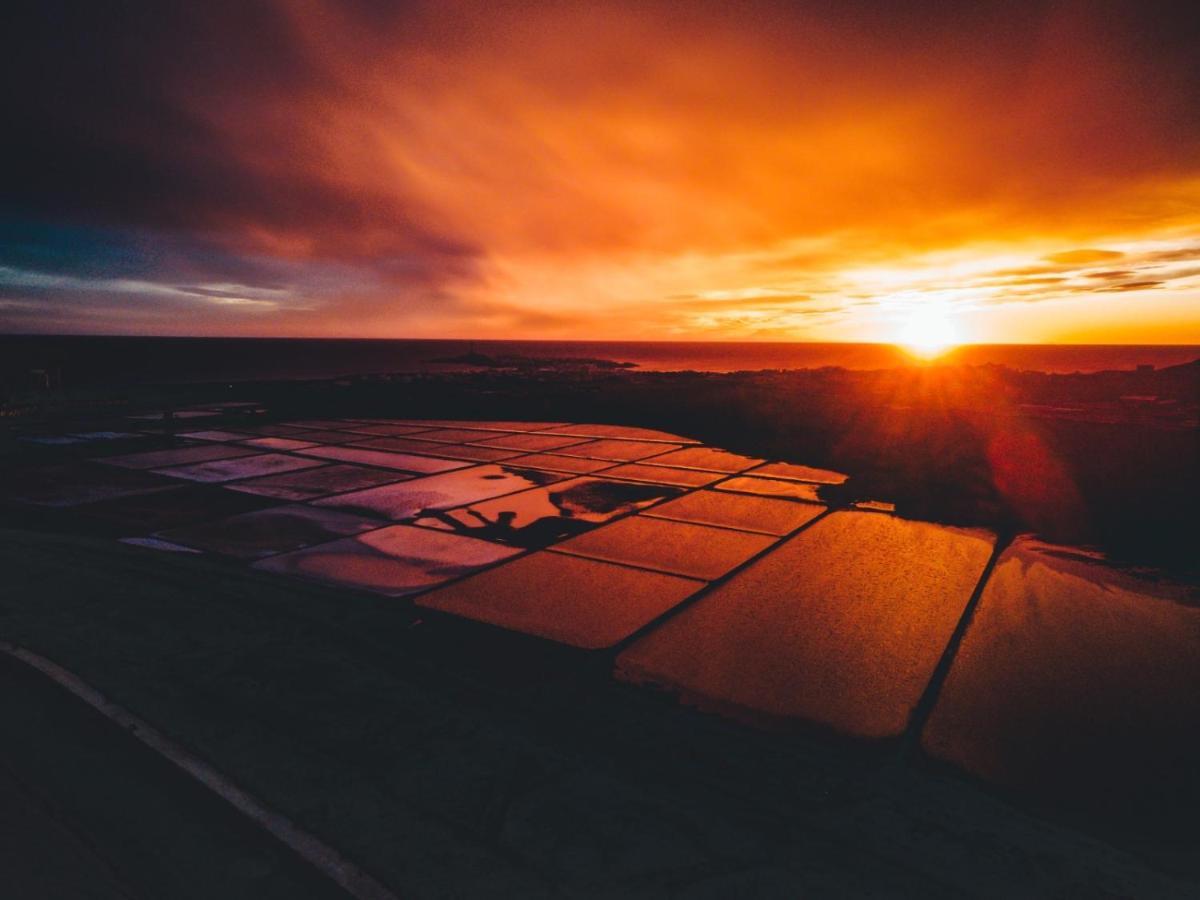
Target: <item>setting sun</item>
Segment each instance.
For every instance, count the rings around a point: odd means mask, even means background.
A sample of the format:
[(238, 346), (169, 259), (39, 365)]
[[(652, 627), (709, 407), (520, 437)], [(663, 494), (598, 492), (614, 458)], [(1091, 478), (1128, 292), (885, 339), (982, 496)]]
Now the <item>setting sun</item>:
[(896, 342), (913, 355), (926, 359), (930, 359), (939, 356), (960, 342), (958, 331), (947, 310), (940, 306), (923, 306), (913, 310), (904, 324)]

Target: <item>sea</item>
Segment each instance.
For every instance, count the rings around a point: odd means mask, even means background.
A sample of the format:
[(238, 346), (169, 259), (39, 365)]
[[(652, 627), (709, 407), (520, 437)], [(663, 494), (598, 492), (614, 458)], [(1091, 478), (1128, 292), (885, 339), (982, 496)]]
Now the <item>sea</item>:
[(1200, 345), (1039, 345), (985, 344), (959, 346), (931, 361), (918, 359), (897, 346), (884, 344), (778, 342), (724, 342), (492, 341), (383, 339), (196, 338), (0, 335), (0, 369), (7, 377), (44, 369), (65, 385), (205, 383), (272, 380), (311, 380), (363, 375), (452, 371), (466, 367), (441, 361), (469, 353), (548, 360), (595, 359), (634, 364), (634, 371), (689, 371), (723, 373), (739, 371), (816, 369), (834, 367), (856, 370), (875, 370), (918, 365), (995, 365), (1051, 373), (1083, 373), (1150, 366), (1160, 368), (1189, 363), (1200, 358)]

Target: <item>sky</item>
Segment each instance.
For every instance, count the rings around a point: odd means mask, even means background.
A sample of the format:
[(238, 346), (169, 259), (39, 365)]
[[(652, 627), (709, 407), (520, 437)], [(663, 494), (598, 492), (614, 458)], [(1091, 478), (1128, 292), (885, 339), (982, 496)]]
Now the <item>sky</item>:
[(1200, 343), (1200, 4), (1141, 2), (905, 2), (857, 0), (637, 3), (380, 2), (376, 0), (17, 2), (0, 37), (0, 73), (6, 86), (0, 184), (0, 331), (17, 333), (592, 339), (902, 341), (927, 327), (955, 342)]

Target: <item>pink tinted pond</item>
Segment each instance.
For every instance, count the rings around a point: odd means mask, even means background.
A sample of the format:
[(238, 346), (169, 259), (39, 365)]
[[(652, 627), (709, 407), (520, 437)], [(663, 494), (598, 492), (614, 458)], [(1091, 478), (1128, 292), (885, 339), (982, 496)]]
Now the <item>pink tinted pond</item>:
[(249, 448), (218, 444), (186, 446), (107, 457), (96, 461), (109, 465), (132, 469), (149, 469), (194, 463), (218, 459), (228, 459), (254, 455), (260, 451)]
[(459, 444), (463, 443), (484, 441), (501, 437), (510, 437), (514, 435), (510, 432), (487, 431), (476, 429), (449, 428), (425, 431), (420, 436), (420, 440), (440, 443)]
[(263, 454), (252, 456), (217, 460), (154, 470), (164, 475), (199, 482), (216, 483), (314, 467), (322, 464), (318, 461), (280, 454)]
[(443, 443), (418, 439), (385, 437), (366, 439), (353, 443), (353, 447), (402, 453), (412, 453), (454, 459), (487, 462), (509, 459), (519, 455), (520, 451), (500, 449), (480, 446)]
[(306, 429), (294, 426), (279, 424), (265, 424), (261, 425), (239, 425), (238, 430), (250, 434), (268, 436), (289, 436), (302, 434)]
[(396, 525), (263, 560), (254, 564), (256, 568), (394, 596), (400, 596), (431, 587), (510, 557), (520, 551), (484, 541), (405, 525)]
[(333, 430), (310, 430), (295, 434), (294, 437), (313, 443), (325, 445), (333, 444), (334, 445), (348, 443), (361, 439), (363, 435), (349, 431)]
[(325, 510), (302, 504), (295, 504), (270, 508), (215, 521), (192, 525), (159, 533), (156, 537), (187, 546), (245, 559), (253, 559), (302, 548), (380, 527), (379, 520), (331, 510)]
[(420, 425), (427, 429), (440, 428), (457, 428), (490, 431), (517, 432), (542, 431), (560, 426), (565, 423), (512, 421), (470, 420), (394, 420), (402, 424)]
[(341, 425), (340, 430), (366, 435), (385, 436), (397, 436), (418, 433), (428, 429), (420, 426), (410, 426), (386, 423), (360, 422)]
[(240, 481), (226, 486), (228, 490), (287, 500), (301, 501), (332, 494), (352, 491), (408, 479), (413, 476), (393, 470), (375, 469), (351, 465), (336, 464)]
[(241, 441), (245, 445), (267, 449), (284, 451), (302, 449), (317, 446), (314, 442), (284, 437), (267, 436)]
[(180, 437), (189, 439), (216, 442), (227, 442), (244, 440), (252, 435), (241, 432), (222, 430), (203, 430), (201, 431), (186, 432), (179, 435)]
[(501, 465), (480, 465), (456, 471), (349, 493), (316, 501), (317, 505), (376, 515), (397, 521), (412, 518), (426, 511), (447, 509), (563, 480), (568, 476), (560, 474), (512, 468)]
[(333, 460), (399, 470), (419, 474), (429, 474), (449, 471), (465, 467), (469, 463), (431, 457), (367, 449), (359, 447), (327, 446), (307, 449), (299, 452), (303, 455), (328, 460)]

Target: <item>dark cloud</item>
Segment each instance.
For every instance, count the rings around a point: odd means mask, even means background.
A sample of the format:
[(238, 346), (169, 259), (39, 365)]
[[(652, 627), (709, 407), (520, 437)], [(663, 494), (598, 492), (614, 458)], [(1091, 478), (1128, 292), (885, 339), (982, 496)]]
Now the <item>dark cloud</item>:
[[(218, 1), (201, 4), (154, 2), (20, 4), (5, 30), (0, 75), (7, 85), (22, 85), (6, 97), (5, 167), (0, 184), (0, 202), (7, 211), (100, 227), (140, 228), (207, 236), (209, 240), (282, 254), (368, 259), (414, 253), (453, 265), (476, 254), (478, 249), (422, 218), (422, 210), (394, 189), (347, 183), (336, 172), (295, 164), (314, 153), (315, 122), (288, 128), (269, 122), (273, 102), (332, 90), (331, 81), (295, 31), (286, 4)], [(254, 121), (237, 134), (219, 126), (219, 114), (243, 104)]]

